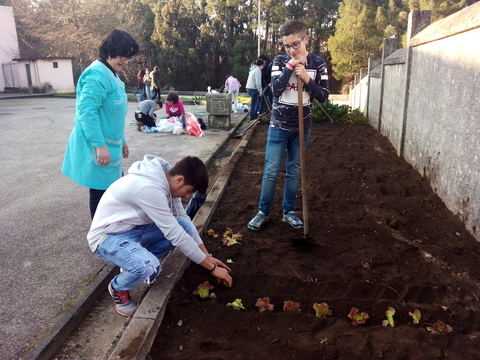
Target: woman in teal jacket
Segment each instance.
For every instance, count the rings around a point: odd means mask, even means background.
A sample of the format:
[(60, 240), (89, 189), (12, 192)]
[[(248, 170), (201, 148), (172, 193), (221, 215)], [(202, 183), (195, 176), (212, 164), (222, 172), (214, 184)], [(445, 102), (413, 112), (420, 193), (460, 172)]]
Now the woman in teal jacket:
[(103, 193), (111, 184), (122, 176), (122, 158), (127, 158), (129, 154), (128, 146), (124, 137), (125, 119), (128, 109), (127, 97), (124, 85), (117, 74), (139, 52), (139, 47), (136, 41), (127, 33), (121, 30), (113, 30), (103, 41), (99, 50), (100, 59), (94, 61), (81, 75), (77, 84), (77, 97), (75, 121), (75, 126), (70, 136), (67, 146), (62, 169), (62, 173), (77, 183), (90, 189), (90, 211), (93, 219), (97, 205)]

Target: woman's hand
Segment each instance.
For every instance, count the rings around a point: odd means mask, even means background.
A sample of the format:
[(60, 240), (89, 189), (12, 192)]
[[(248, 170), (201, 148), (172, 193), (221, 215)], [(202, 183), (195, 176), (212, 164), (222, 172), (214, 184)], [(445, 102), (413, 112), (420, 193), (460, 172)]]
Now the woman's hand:
[(127, 143), (124, 143), (123, 146), (123, 157), (124, 159), (128, 158), (129, 154), (129, 149)]
[(110, 154), (108, 149), (107, 146), (103, 146), (101, 147), (97, 147), (96, 149), (97, 157), (97, 161), (101, 166), (105, 166), (109, 164), (110, 162)]

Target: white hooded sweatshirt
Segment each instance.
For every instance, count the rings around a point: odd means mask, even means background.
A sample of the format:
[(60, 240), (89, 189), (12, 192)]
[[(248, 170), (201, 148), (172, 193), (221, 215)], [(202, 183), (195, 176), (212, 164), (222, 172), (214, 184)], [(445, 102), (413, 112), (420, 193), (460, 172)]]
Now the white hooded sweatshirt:
[(199, 247), (203, 242), (196, 231), (193, 238), (189, 236), (179, 224), (176, 219), (183, 218), (190, 221), (182, 205), (181, 198), (172, 198), (166, 172), (172, 168), (164, 159), (151, 155), (145, 155), (144, 160), (133, 163), (129, 170), (127, 175), (114, 182), (104, 193), (99, 203), (87, 237), (91, 250), (95, 251), (108, 234), (117, 234), (125, 232), (139, 225), (149, 224), (154, 222), (172, 244), (193, 261), (198, 264), (204, 260), (206, 255)]

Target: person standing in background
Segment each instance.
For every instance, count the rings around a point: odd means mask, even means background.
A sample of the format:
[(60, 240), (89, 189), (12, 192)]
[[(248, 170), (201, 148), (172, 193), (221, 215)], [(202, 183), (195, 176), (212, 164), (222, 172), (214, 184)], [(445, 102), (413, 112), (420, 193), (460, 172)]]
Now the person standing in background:
[(152, 95), (151, 90), (151, 81), (149, 68), (145, 68), (144, 82), (145, 86), (145, 99), (151, 99)]
[(231, 93), (233, 98), (234, 103), (234, 107), (233, 108), (235, 113), (237, 112), (238, 96), (241, 85), (239, 81), (234, 75), (230, 75), (229, 77), (228, 75), (225, 84), (225, 89), (227, 93)]
[(77, 96), (75, 120), (75, 126), (68, 141), (62, 168), (62, 173), (80, 185), (89, 188), (91, 218), (93, 218), (99, 202), (106, 189), (123, 175), (122, 158), (128, 158), (129, 150), (124, 136), (125, 120), (128, 110), (128, 101), (124, 84), (119, 77), (118, 73), (132, 60), (139, 50), (139, 46), (133, 37), (123, 30), (115, 29), (104, 39), (99, 49), (99, 58), (83, 71), (77, 83)]
[(267, 100), (268, 102), (267, 109), (271, 109), (273, 98), (273, 93), (271, 87), (271, 77), (272, 63), (268, 55), (262, 54), (258, 57), (263, 60), (264, 60), (265, 64), (261, 71), (262, 73), (262, 86), (264, 93), (261, 102), (260, 112), (263, 111)]
[(158, 66), (155, 66), (153, 71), (152, 71), (150, 75), (151, 79), (151, 90), (153, 91), (153, 95), (151, 99), (154, 100), (158, 95), (158, 100), (161, 100), (161, 95), (160, 74), (160, 70)]
[(258, 113), (260, 109), (260, 98), (263, 94), (263, 91), (261, 81), (261, 70), (264, 66), (264, 62), (262, 59), (258, 59), (255, 64), (253, 64), (250, 70), (246, 86), (247, 91), (251, 98), (250, 121), (252, 121), (258, 118)]
[(140, 69), (137, 75), (137, 86), (139, 90), (139, 102), (142, 102), (144, 99), (145, 101), (145, 85), (144, 81), (145, 69)]

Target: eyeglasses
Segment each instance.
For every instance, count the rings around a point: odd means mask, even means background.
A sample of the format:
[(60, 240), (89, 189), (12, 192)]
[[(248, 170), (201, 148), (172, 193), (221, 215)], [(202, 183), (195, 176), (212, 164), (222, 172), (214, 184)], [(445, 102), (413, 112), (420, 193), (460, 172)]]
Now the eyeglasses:
[(135, 58), (134, 56), (130, 57), (127, 57), (121, 56), (121, 60), (123, 61), (127, 61), (130, 62), (134, 60)]
[(305, 36), (301, 38), (301, 40), (295, 42), (290, 45), (286, 44), (283, 44), (284, 47), (286, 51), (290, 51), (292, 49), (297, 50), (300, 46), (301, 42), (303, 41)]

